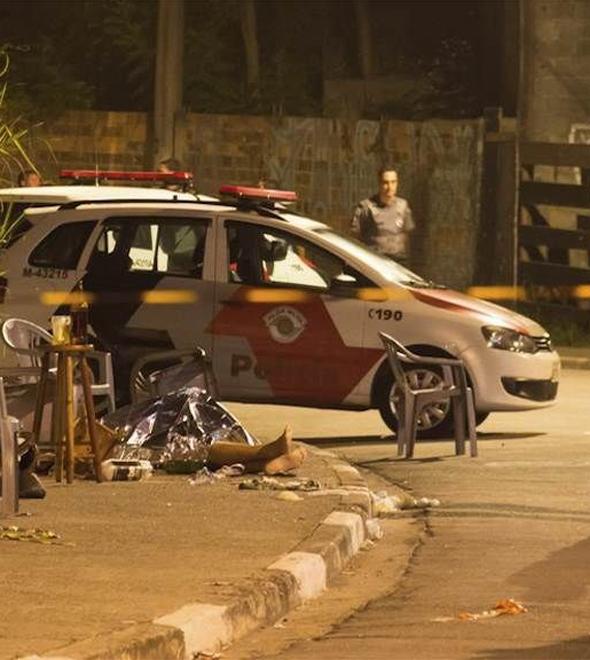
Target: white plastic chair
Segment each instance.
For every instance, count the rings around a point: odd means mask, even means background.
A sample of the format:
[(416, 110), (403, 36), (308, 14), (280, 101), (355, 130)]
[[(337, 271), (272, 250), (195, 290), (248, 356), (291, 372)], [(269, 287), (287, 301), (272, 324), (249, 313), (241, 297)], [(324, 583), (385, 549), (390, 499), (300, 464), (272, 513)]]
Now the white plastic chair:
[[(41, 352), (37, 349), (40, 345), (52, 343), (53, 339), (51, 334), (36, 324), (24, 319), (10, 318), (3, 322), (0, 331), (1, 336), (6, 346), (16, 353), (17, 367), (4, 367), (0, 369), (0, 375), (7, 377), (12, 376), (16, 377), (22, 382), (35, 382), (39, 379), (41, 371)], [(95, 360), (98, 366), (98, 380), (91, 385), (92, 392), (95, 397), (106, 396), (108, 413), (115, 410), (115, 395), (114, 378), (111, 354), (107, 352), (92, 351), (86, 354), (89, 360)], [(56, 365), (51, 365), (53, 371)]]
[[(464, 363), (459, 359), (419, 356), (413, 353), (388, 334), (379, 331), (379, 335), (385, 347), (396, 385), (391, 391), (398, 396), (395, 405), (398, 422), (397, 438), (398, 454), (409, 458), (413, 456), (417, 430), (418, 419), (422, 410), (431, 403), (447, 399), (451, 401), (454, 421), (454, 432), (456, 454), (465, 454), (466, 431), (470, 444), (470, 453), (472, 457), (477, 456), (477, 438), (475, 428), (475, 413), (472, 389), (468, 385)], [(444, 381), (441, 387), (434, 388), (412, 389), (403, 368), (403, 363), (410, 364), (438, 365), (443, 369)]]

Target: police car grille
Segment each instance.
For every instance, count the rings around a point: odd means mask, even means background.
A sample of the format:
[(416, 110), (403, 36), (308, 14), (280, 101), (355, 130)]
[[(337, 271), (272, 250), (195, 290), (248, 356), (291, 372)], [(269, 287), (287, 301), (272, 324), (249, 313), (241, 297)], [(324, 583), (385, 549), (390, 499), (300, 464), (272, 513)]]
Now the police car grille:
[(533, 338), (535, 342), (537, 352), (542, 351), (547, 351), (549, 352), (553, 350), (552, 342), (549, 336), (545, 336), (543, 337), (535, 337)]

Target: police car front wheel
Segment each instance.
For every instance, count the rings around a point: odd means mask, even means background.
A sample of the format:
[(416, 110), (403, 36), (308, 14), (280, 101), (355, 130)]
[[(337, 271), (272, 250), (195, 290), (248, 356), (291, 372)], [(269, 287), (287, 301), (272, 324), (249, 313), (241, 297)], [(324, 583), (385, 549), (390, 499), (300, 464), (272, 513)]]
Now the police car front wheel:
[[(417, 438), (438, 438), (451, 437), (453, 433), (453, 419), (450, 401), (446, 400), (429, 405), (421, 411), (418, 421)], [(384, 422), (393, 432), (397, 431), (397, 419), (395, 406), (398, 399), (397, 386), (394, 381), (391, 371), (387, 370), (383, 374), (378, 393), (378, 408)], [(443, 381), (442, 373), (434, 367), (425, 368), (408, 365), (406, 369), (406, 376), (412, 389), (429, 388), (435, 388), (442, 385)]]

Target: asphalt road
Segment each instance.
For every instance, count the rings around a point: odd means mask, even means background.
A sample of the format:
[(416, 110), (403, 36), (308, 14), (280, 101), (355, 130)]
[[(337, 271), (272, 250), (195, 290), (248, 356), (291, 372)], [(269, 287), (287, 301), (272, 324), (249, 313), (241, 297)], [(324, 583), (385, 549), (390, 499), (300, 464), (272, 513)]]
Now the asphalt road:
[[(283, 421), (292, 423), (297, 437), (333, 447), (352, 462), (412, 491), (415, 496), (437, 497), (442, 504), (419, 519), (424, 529), (421, 545), (413, 555), (406, 573), (391, 586), (392, 593), (381, 597), (316, 640), (296, 642), (279, 656), (285, 659), (399, 658), (416, 660), (442, 658), (539, 659), (590, 658), (590, 371), (564, 371), (557, 406), (540, 411), (492, 415), (479, 429), (479, 458), (454, 457), (451, 441), (419, 443), (414, 461), (395, 460), (393, 447), (377, 414), (318, 411), (281, 407), (231, 406), (254, 434), (273, 436)], [(466, 621), (455, 618), (462, 612), (479, 613), (490, 609), (507, 597), (524, 603), (527, 613)]]

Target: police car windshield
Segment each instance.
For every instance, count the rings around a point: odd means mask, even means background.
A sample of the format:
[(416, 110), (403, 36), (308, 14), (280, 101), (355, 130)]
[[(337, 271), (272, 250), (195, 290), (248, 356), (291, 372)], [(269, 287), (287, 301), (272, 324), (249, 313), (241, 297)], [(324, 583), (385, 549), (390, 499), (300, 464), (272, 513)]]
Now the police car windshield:
[(370, 250), (363, 244), (355, 239), (347, 237), (331, 229), (324, 227), (313, 230), (331, 243), (336, 247), (346, 251), (354, 257), (366, 263), (372, 268), (378, 271), (382, 274), (389, 280), (395, 283), (421, 288), (430, 288), (436, 286), (431, 282), (429, 282), (400, 264), (390, 259), (377, 254)]

